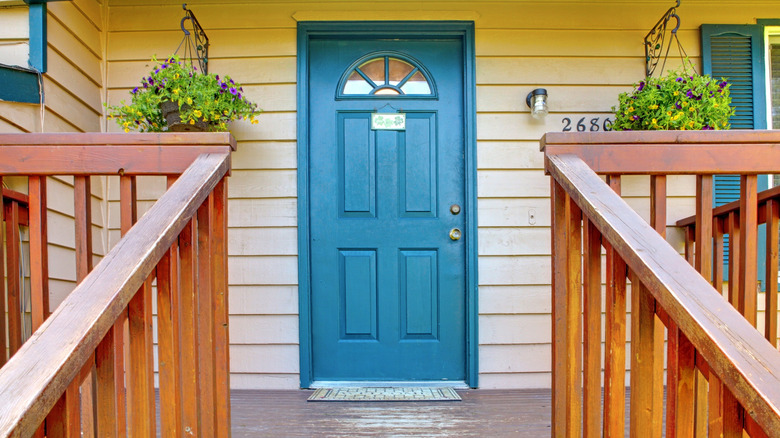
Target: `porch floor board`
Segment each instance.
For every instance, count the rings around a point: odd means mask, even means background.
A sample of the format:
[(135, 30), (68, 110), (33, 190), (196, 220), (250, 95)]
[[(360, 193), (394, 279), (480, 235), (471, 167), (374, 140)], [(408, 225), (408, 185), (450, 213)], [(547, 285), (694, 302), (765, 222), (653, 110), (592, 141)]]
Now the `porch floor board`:
[(459, 402), (325, 402), (314, 403), (306, 401), (313, 391), (306, 390), (235, 390), (231, 391), (232, 437), (358, 437), (362, 436), (467, 437), (533, 437), (550, 436), (550, 413), (551, 393), (549, 389), (527, 390), (457, 390), (463, 400)]

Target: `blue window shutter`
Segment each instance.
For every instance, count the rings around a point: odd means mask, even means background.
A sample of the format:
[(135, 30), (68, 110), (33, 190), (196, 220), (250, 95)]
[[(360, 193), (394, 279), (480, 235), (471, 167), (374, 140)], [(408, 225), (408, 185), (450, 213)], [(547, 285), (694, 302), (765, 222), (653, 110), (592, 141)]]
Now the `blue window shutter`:
[[(766, 102), (764, 25), (719, 25), (705, 24), (701, 26), (703, 72), (717, 79), (725, 77), (731, 85), (730, 90), (735, 114), (730, 121), (732, 129), (767, 129), (767, 109)], [(738, 175), (715, 175), (714, 180), (714, 203), (716, 207), (740, 199), (740, 179)], [(763, 284), (765, 277), (765, 231), (763, 225), (759, 230), (759, 239), (758, 278)], [(729, 248), (727, 239), (724, 251), (724, 280), (728, 280), (728, 260)], [(759, 190), (768, 189), (768, 178), (762, 177), (759, 181)]]

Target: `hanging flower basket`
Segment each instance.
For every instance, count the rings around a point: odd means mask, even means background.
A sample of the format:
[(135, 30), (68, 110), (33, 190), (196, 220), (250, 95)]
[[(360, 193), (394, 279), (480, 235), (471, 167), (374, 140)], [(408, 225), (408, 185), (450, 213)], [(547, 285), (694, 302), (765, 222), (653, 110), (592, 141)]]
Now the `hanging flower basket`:
[[(168, 131), (177, 132), (205, 132), (209, 130), (209, 124), (205, 121), (191, 119), (190, 123), (186, 123), (182, 121), (178, 103), (171, 101), (162, 101), (159, 106), (162, 116), (165, 120), (168, 127)], [(184, 104), (182, 108), (185, 112), (189, 110), (189, 105)]]
[(186, 131), (226, 131), (230, 122), (237, 120), (244, 120), (257, 123), (255, 116), (259, 111), (256, 104), (248, 100), (242, 87), (229, 77), (202, 73), (189, 63), (181, 62), (176, 55), (155, 65), (149, 75), (142, 78), (141, 83), (131, 91), (132, 98), (130, 104), (122, 103), (116, 106), (108, 106), (108, 117), (116, 120), (125, 133), (134, 130), (143, 132)]

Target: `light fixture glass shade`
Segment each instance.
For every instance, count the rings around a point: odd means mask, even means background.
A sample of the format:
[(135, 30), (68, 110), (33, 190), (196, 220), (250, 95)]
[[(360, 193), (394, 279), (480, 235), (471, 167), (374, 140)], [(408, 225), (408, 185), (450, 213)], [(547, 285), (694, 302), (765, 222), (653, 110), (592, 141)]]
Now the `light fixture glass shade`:
[(536, 119), (543, 119), (549, 112), (547, 104), (547, 93), (546, 89), (539, 88), (534, 90), (528, 94), (526, 102), (531, 110), (532, 117)]

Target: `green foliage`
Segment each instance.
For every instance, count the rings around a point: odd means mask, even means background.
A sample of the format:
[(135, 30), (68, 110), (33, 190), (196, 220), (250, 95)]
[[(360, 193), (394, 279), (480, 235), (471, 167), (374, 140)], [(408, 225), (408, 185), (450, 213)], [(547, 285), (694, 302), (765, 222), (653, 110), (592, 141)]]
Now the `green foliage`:
[(130, 105), (123, 102), (117, 106), (107, 106), (109, 118), (114, 118), (126, 133), (132, 129), (144, 132), (161, 132), (166, 130), (167, 124), (160, 110), (160, 102), (171, 101), (178, 103), (182, 123), (194, 124), (200, 120), (207, 122), (211, 131), (226, 131), (228, 122), (241, 119), (257, 123), (255, 116), (259, 111), (256, 104), (249, 101), (244, 95), (243, 88), (228, 76), (222, 78), (214, 74), (202, 74), (189, 64), (181, 61), (176, 55), (160, 63), (155, 57), (151, 58), (156, 64), (147, 77), (142, 78), (141, 85), (133, 89)]
[(725, 79), (715, 80), (708, 75), (688, 74), (683, 71), (671, 71), (666, 76), (657, 78), (651, 77), (636, 84), (633, 92), (619, 94), (619, 106), (611, 108), (615, 113), (614, 130), (712, 130), (729, 129), (729, 118), (734, 114), (734, 110), (730, 105), (730, 85)]

